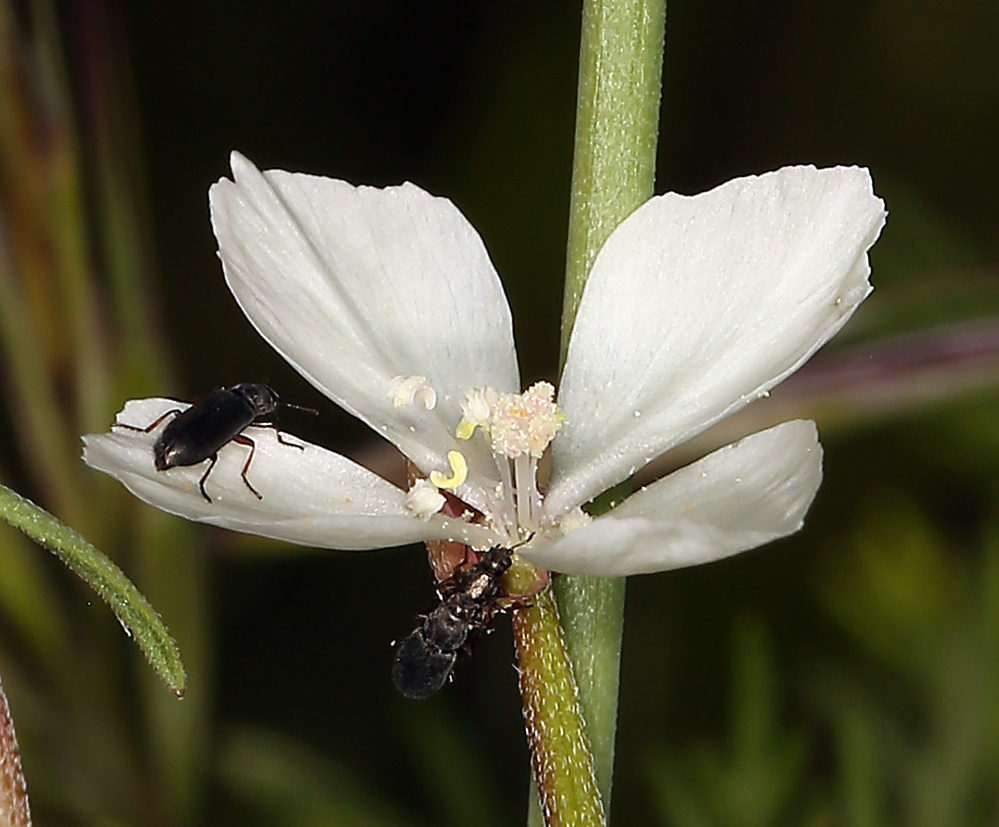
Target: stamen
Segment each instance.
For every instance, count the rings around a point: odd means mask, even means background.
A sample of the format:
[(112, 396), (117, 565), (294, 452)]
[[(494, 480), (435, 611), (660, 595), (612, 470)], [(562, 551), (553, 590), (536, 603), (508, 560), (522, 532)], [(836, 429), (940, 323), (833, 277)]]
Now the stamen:
[(418, 395), (423, 406), (427, 411), (435, 408), (437, 399), (436, 392), (424, 376), (414, 376), (404, 377), (400, 376), (394, 378), (391, 382), (388, 395), (396, 409), (400, 409), (411, 406)]
[(435, 486), (425, 479), (417, 479), (406, 495), (406, 506), (415, 516), (423, 520), (428, 521), (445, 506), (446, 499)]
[[(500, 394), (488, 386), (466, 392), (460, 404), (462, 416), (455, 429), (456, 438), (470, 441), (480, 428), (489, 445), (499, 474), (499, 482), (492, 488), (484, 511), (485, 523), (506, 542), (518, 543), (529, 533), (538, 531), (543, 497), (537, 482), (538, 463), (564, 422), (564, 417), (554, 401), (554, 386), (546, 382), (539, 382), (520, 394)], [(464, 455), (453, 450), (447, 455), (453, 469), (450, 477), (440, 471), (432, 471), (428, 480), (439, 489), (456, 489), (465, 483), (468, 471)]]
[(468, 468), (467, 463), (463, 455), (457, 451), (450, 451), (447, 456), (452, 472), (451, 477), (447, 477), (441, 472), (435, 470), (430, 473), (429, 478), (430, 482), (439, 489), (454, 489), (464, 484), (468, 473)]
[(514, 496), (514, 487), (509, 461), (505, 457), (493, 455), (500, 475), (502, 490), (502, 505), (501, 514), (504, 520), (503, 530), (509, 531), (516, 523)]
[(579, 507), (576, 508), (563, 515), (557, 524), (564, 535), (590, 524), (593, 518), (585, 512)]
[(514, 467), (517, 491), (517, 523), (520, 528), (534, 529), (532, 515), (530, 490), (533, 486), (533, 464), (528, 454), (522, 454), (514, 459)]
[(533, 521), (534, 515), (541, 514), (541, 494), (538, 488), (537, 482), (538, 468), (538, 461), (532, 457), (530, 473), (530, 483), (529, 492)]
[(456, 429), (456, 437), (463, 440), (471, 438), (476, 428), (481, 427), (484, 432), (488, 432), (491, 409), (490, 397), (494, 402), (498, 395), (490, 388), (483, 388), (470, 391), (466, 393), (464, 398), (460, 404), (463, 416)]

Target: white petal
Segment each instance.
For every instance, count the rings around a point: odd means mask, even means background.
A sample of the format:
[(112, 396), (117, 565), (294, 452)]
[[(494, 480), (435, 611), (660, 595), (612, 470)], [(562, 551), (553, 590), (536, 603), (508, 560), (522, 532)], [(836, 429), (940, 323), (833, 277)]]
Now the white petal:
[[(243, 311), (263, 337), (317, 388), (393, 442), (423, 471), (447, 470), (446, 451), (469, 449), (468, 443), (459, 445), (452, 432), (461, 419), (460, 401), (467, 390), (487, 385), (506, 392), (520, 391), (510, 311), (498, 277), (478, 234), (453, 204), (409, 184), (383, 189), (353, 186), (342, 181), (274, 170), (262, 174), (246, 159), (234, 152), (231, 160), (235, 182), (223, 178), (209, 190), (211, 215), (227, 282)], [(399, 377), (425, 377), (438, 399), (432, 412), (420, 403), (397, 410), (391, 397)], [(499, 476), (486, 450), (477, 457), (467, 455), (473, 478), (495, 485)]]
[(577, 314), (558, 400), (567, 422), (553, 445), (553, 474), (545, 508), (551, 516), (565, 512), (630, 475), (637, 468), (765, 393), (797, 368), (842, 327), (870, 291), (867, 253), (885, 223), (884, 203), (873, 195), (871, 177), (865, 169), (797, 167), (729, 182), (694, 198), (671, 194), (651, 199), (618, 227), (598, 254)]
[(719, 450), (632, 495), (616, 508), (549, 546), (525, 547), (519, 552), (542, 567), (571, 574), (621, 576), (665, 570), (714, 561), (760, 545), (798, 530), (821, 481), (821, 450), (813, 421), (795, 420), (758, 433)]
[[(251, 448), (231, 442), (219, 451), (217, 463), (204, 483), (212, 502), (204, 500), (198, 485), (209, 466), (208, 460), (194, 466), (157, 471), (153, 463), (153, 443), (170, 418), (149, 434), (118, 427), (106, 434), (84, 435), (84, 460), (92, 467), (113, 476), (138, 498), (171, 514), (229, 529), (316, 547), (344, 549), (372, 549), (437, 538), (443, 533), (441, 520), (429, 523), (415, 518), (405, 507), (405, 492), (347, 458), (285, 434), (281, 437), (303, 449), (279, 442), (274, 428), (250, 427), (244, 433), (255, 442), (255, 452), (246, 477), (263, 498), (257, 499), (240, 477)], [(166, 399), (130, 400), (115, 421), (145, 428), (170, 409), (186, 409), (188, 404)]]

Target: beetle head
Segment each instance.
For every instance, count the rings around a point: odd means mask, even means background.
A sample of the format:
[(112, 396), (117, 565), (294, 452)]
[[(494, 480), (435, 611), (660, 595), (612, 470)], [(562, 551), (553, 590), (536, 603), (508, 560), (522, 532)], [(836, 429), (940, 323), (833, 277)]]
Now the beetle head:
[(241, 397), (253, 408), (256, 418), (275, 412), (280, 404), (279, 396), (271, 387), (262, 384), (242, 383), (229, 389), (232, 393)]

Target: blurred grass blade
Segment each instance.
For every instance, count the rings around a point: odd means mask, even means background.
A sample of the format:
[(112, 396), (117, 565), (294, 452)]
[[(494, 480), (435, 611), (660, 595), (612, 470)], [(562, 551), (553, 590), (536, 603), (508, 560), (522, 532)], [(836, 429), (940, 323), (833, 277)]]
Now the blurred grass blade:
[(399, 711), (397, 729), (411, 753), (414, 776), (425, 797), (433, 804), (441, 822), (456, 827), (499, 827), (503, 822), (504, 807), (494, 777), (487, 773), (462, 773), (460, 783), (455, 783), (455, 767), (489, 766), (489, 758), (473, 730), (462, 728), (458, 717), (451, 707), (437, 705), (418, 707), (400, 704), (395, 708)]
[(40, 555), (26, 536), (10, 531), (0, 531), (0, 558), (2, 562), (2, 575), (0, 579), (0, 613), (13, 630), (17, 632), (54, 674), (63, 666), (64, 651), (69, 639), (69, 626), (60, 597), (54, 588), (45, 566), (48, 562)]
[(159, 616), (145, 598), (117, 566), (84, 538), (50, 514), (5, 486), (0, 485), (0, 516), (56, 555), (91, 586), (112, 609), (129, 635), (133, 637), (151, 665), (171, 690), (179, 697), (183, 695), (186, 685), (186, 676), (178, 648)]
[(411, 827), (414, 822), (387, 803), (383, 794), (369, 788), (344, 766), (323, 757), (305, 745), (278, 734), (246, 726), (233, 728), (225, 741), (220, 755), (220, 779), (228, 794), (254, 812), (255, 823), (272, 827), (326, 827), (330, 825), (363, 825), (367, 827)]
[(30, 827), (31, 823), (30, 811), (25, 780), (21, 768), (20, 757), (12, 719), (3, 689), (0, 683), (0, 823), (6, 827)]
[(69, 431), (56, 396), (50, 365), (46, 363), (37, 332), (33, 329), (32, 317), (15, 278), (4, 226), (0, 225), (0, 352), (8, 393), (13, 401), (10, 410), (18, 441), (30, 454), (32, 461), (28, 467), (34, 482), (56, 511), (74, 522), (80, 522), (84, 513), (78, 493), (74, 489), (75, 469), (68, 459), (76, 453), (70, 450)]

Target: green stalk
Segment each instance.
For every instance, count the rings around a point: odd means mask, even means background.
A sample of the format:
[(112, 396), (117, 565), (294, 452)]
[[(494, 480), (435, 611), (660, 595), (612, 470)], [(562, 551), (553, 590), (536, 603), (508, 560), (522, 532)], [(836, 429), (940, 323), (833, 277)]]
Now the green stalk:
[(654, 193), (654, 184), (666, 8), (664, 0), (585, 0), (583, 9), (578, 96), (560, 357), (560, 367), (564, 365), (571, 331), (585, 282), (599, 249), (616, 226)]
[[(546, 827), (602, 827), (606, 822), (594, 772), (593, 759), (580, 709), (572, 668), (567, 657), (556, 603), (550, 589), (545, 589), (531, 605), (515, 609), (512, 614), (512, 624), (518, 659), (520, 686), (524, 707), (524, 716), (540, 810)], [(533, 801), (529, 823), (538, 823)]]
[[(524, 709), (538, 797), (532, 799), (528, 823), (535, 826), (542, 816), (546, 825), (606, 824), (612, 784), (624, 594), (624, 580), (562, 576), (552, 591), (542, 593), (533, 606), (513, 612)], [(588, 273), (603, 242), (623, 219), (653, 194), (665, 21), (665, 0), (584, 0), (576, 129), (560, 361), (564, 365), (573, 323)]]
[[(571, 331), (587, 276), (600, 248), (616, 226), (654, 193), (666, 8), (664, 0), (585, 0), (583, 13), (577, 114), (560, 359), (560, 367), (565, 363)], [(587, 577), (560, 577), (555, 589), (561, 612), (567, 647), (577, 683), (581, 706), (593, 752), (596, 777), (604, 805), (609, 808), (612, 783), (625, 580)]]

